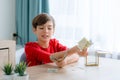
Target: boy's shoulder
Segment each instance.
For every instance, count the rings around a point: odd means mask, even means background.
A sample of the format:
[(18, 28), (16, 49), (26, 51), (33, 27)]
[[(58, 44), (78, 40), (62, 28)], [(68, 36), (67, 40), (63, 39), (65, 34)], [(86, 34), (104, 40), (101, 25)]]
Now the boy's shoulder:
[(53, 38), (51, 40), (50, 38), (50, 43), (58, 43), (59, 41), (57, 39)]
[(27, 46), (38, 46), (37, 42), (28, 42), (24, 45)]

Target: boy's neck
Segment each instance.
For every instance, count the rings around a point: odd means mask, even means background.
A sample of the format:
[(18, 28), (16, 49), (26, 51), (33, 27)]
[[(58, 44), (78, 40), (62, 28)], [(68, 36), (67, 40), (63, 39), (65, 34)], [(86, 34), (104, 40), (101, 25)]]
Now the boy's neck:
[(49, 42), (38, 42), (39, 45), (44, 48), (48, 48), (49, 46)]

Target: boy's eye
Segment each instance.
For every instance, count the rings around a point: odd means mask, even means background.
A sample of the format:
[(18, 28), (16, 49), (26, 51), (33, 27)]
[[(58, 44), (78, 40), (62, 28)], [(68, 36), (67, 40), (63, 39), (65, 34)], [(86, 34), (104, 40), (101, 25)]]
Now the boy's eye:
[(51, 30), (53, 28), (48, 28), (48, 30)]
[(38, 28), (41, 29), (45, 29), (43, 28)]

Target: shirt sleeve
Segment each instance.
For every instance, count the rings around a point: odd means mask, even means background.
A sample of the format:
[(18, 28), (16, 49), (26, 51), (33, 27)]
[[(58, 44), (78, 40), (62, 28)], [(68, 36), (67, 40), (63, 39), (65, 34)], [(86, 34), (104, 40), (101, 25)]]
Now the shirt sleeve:
[(54, 39), (55, 46), (56, 50), (56, 52), (63, 51), (67, 49), (67, 47), (61, 44), (58, 40)]
[[(50, 62), (51, 62), (50, 57), (50, 53), (43, 50), (37, 45), (29, 43), (25, 45), (25, 49), (26, 57), (28, 61), (27, 60), (28, 64), (30, 61), (30, 64), (36, 64), (38, 63), (41, 64), (39, 63), (44, 64)], [(33, 61), (33, 62), (32, 63), (32, 61)]]

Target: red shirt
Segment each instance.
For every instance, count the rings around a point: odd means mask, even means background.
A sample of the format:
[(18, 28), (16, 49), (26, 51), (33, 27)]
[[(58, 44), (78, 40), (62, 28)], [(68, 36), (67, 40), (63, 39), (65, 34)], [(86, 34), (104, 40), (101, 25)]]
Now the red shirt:
[(55, 39), (51, 39), (49, 43), (49, 47), (47, 48), (43, 48), (36, 42), (30, 42), (26, 43), (25, 48), (25, 50), (27, 62), (29, 65), (30, 66), (38, 65), (47, 63), (52, 62), (50, 59), (50, 55), (56, 52), (62, 51), (68, 49), (66, 48), (68, 47), (64, 46), (58, 42), (59, 41)]

